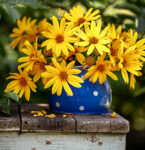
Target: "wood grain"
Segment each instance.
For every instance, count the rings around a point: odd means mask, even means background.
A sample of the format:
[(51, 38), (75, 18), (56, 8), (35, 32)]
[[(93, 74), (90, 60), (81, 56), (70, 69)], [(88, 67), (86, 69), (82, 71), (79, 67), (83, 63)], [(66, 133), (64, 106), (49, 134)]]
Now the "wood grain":
[(4, 132), (0, 134), (0, 150), (125, 150), (126, 138), (125, 134), (98, 134), (100, 133), (95, 134), (71, 133), (65, 133), (67, 134), (59, 133), (25, 133), (18, 136), (18, 134), (13, 132), (14, 133), (9, 134), (9, 133)]
[[(63, 118), (62, 114), (55, 113), (56, 117), (57, 118), (47, 118), (43, 116), (38, 117), (34, 117), (32, 116), (34, 115), (30, 114), (30, 111), (42, 110), (42, 109), (47, 111), (48, 112), (49, 112), (48, 105), (39, 104), (37, 105), (23, 104), (21, 108), (25, 111), (23, 112), (22, 113), (22, 131), (25, 132), (76, 132), (80, 132), (85, 133), (83, 132), (90, 133), (125, 133), (129, 132), (129, 122), (119, 115), (117, 114), (116, 118), (111, 117), (110, 114), (100, 115), (82, 115), (66, 116), (68, 117)], [(0, 113), (0, 131), (18, 131), (19, 129), (19, 119), (17, 111), (17, 107), (16, 105), (12, 105), (12, 114), (10, 117), (2, 115), (2, 113)]]

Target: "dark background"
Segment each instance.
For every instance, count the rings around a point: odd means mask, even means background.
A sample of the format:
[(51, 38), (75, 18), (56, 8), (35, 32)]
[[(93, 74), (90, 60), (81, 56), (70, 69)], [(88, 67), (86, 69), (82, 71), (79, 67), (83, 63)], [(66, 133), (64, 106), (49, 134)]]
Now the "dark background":
[[(122, 25), (124, 31), (132, 28), (139, 33), (139, 38), (145, 37), (145, 0), (0, 0), (0, 101), (7, 83), (5, 78), (9, 76), (9, 72), (17, 72), (17, 59), (20, 55), (18, 50), (13, 50), (10, 45), (11, 40), (8, 35), (12, 32), (12, 30), (16, 25), (16, 19), (21, 18), (24, 16), (30, 17), (34, 19), (40, 20), (46, 17), (49, 21), (50, 16), (56, 15), (57, 17), (61, 17), (61, 12), (57, 9), (60, 8), (64, 11), (67, 11), (74, 6), (80, 4), (84, 9), (88, 9), (91, 7), (95, 9), (100, 9), (104, 26), (109, 23), (113, 23), (117, 25)], [(117, 82), (110, 80), (112, 88), (113, 95), (111, 108), (115, 111), (123, 116), (130, 121), (130, 125), (131, 129), (129, 134), (127, 136), (127, 150), (145, 150), (145, 67), (142, 71), (144, 76), (137, 78), (136, 88), (134, 90), (130, 90), (128, 85), (125, 85), (120, 74), (118, 73), (119, 81)], [(47, 103), (47, 91), (44, 91), (40, 81), (36, 84), (40, 85), (38, 87), (37, 93), (31, 95), (30, 103)], [(22, 101), (26, 102), (25, 100)]]

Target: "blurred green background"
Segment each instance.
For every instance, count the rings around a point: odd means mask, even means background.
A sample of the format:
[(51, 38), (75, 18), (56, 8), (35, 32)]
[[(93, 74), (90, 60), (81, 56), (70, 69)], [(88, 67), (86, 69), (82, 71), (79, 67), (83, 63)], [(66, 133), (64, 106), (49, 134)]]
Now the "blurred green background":
[[(13, 31), (12, 30), (16, 25), (16, 20), (25, 16), (30, 17), (34, 19), (40, 20), (44, 18), (48, 19), (55, 14), (57, 17), (61, 17), (61, 12), (57, 10), (59, 8), (67, 12), (71, 8), (79, 4), (85, 9), (92, 8), (101, 10), (102, 19), (105, 27), (108, 23), (113, 23), (117, 25), (122, 25), (124, 31), (132, 28), (139, 33), (139, 38), (145, 38), (145, 0), (52, 0), (0, 0), (0, 97), (2, 97), (4, 89), (5, 89), (7, 82), (5, 78), (9, 76), (9, 72), (17, 72), (17, 59), (20, 55), (18, 51), (11, 48), (10, 43), (12, 39), (9, 38), (9, 34)], [(128, 85), (125, 85), (119, 73), (118, 76), (121, 79), (117, 82), (110, 80), (112, 88), (113, 95), (111, 108), (115, 111), (123, 116), (130, 121), (131, 130), (127, 137), (127, 150), (145, 150), (145, 67), (142, 71), (144, 76), (137, 78), (137, 81), (135, 90), (130, 90)], [(38, 83), (38, 92), (31, 95), (30, 103), (47, 103), (47, 91), (44, 91), (40, 83)]]

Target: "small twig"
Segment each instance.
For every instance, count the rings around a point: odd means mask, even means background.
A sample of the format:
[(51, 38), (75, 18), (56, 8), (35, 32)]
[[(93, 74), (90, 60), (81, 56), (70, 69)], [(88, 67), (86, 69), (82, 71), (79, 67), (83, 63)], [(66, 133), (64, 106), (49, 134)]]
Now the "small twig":
[(22, 121), (21, 110), (21, 106), (18, 102), (18, 111), (20, 122), (20, 126), (19, 135), (22, 134)]

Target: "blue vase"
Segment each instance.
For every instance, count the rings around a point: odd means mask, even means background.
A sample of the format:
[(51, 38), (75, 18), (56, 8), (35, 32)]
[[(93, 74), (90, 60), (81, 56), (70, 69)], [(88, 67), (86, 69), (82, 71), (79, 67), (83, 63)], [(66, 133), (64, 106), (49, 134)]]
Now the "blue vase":
[[(53, 95), (52, 95), (50, 90), (48, 96), (48, 97), (50, 109), (53, 112), (64, 113), (83, 114), (100, 114), (107, 113), (111, 103), (112, 94), (111, 92), (111, 88), (109, 82), (107, 81), (100, 85), (98, 81), (95, 83), (90, 82), (89, 79), (85, 79), (83, 84), (82, 82), (82, 88), (76, 88), (70, 85), (71, 90), (72, 88), (73, 96), (69, 96), (63, 89), (62, 92), (61, 96), (57, 96), (57, 94)], [(82, 78), (86, 72), (81, 68), (83, 67), (74, 67), (79, 69), (82, 71), (78, 76)]]

